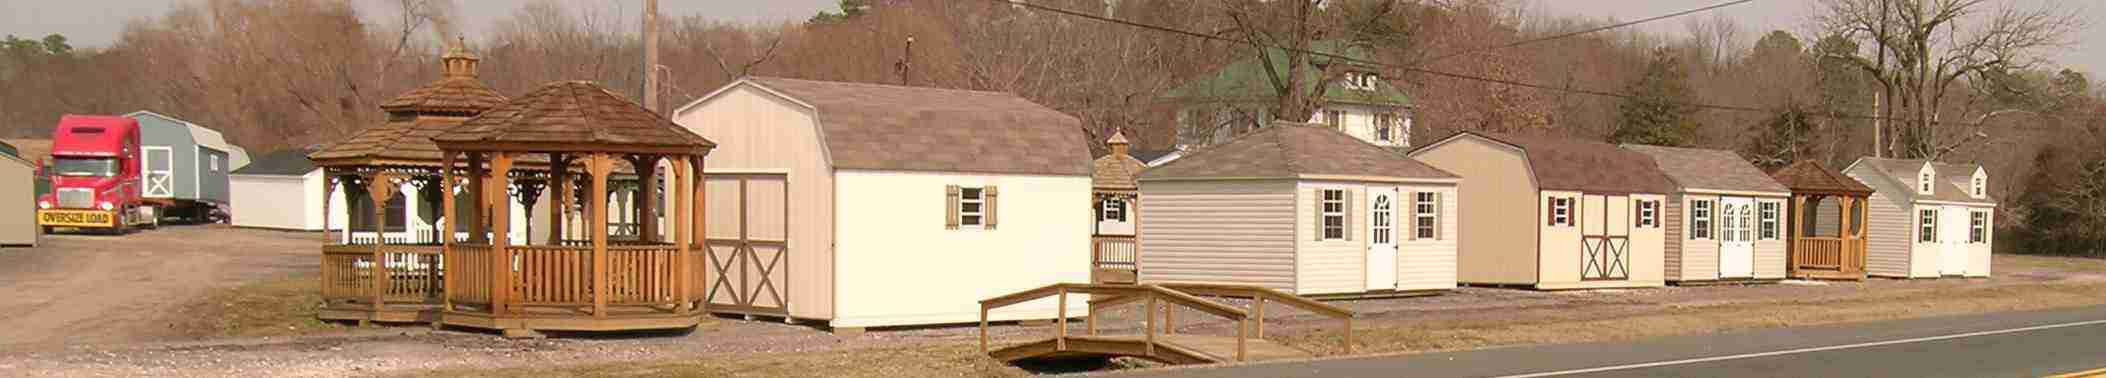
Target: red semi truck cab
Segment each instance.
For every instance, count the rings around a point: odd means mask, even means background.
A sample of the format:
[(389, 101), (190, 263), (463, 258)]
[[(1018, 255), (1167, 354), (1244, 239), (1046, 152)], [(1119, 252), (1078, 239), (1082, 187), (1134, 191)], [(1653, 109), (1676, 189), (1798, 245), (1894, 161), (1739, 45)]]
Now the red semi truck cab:
[(138, 122), (128, 117), (106, 116), (64, 115), (52, 136), (51, 158), (42, 169), (50, 178), (53, 190), (37, 199), (39, 225), (49, 231), (55, 228), (98, 229), (122, 232), (135, 225), (152, 224), (156, 221), (151, 208), (144, 205), (140, 193), (140, 134)]

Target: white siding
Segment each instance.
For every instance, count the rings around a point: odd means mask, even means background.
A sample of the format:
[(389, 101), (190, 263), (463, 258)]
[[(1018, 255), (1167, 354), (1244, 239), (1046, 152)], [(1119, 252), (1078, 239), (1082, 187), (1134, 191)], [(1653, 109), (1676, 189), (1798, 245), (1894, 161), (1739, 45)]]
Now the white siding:
[[(865, 327), (965, 323), (979, 320), (979, 300), (1062, 282), (1088, 282), (1090, 273), (1091, 183), (1088, 176), (970, 175), (964, 174), (843, 170), (836, 173), (839, 189), (836, 213), (842, 226), (837, 233), (838, 285), (832, 327)], [(944, 223), (947, 185), (997, 186), (996, 229), (966, 228), (948, 231)], [(997, 310), (991, 317), (996, 320), (1053, 318), (1057, 310), (1050, 298)], [(1086, 308), (1082, 296), (1069, 300), (1069, 315), (1081, 314)]]
[[(1308, 122), (1315, 124), (1325, 124), (1325, 110), (1340, 110), (1343, 116), (1340, 122), (1340, 129), (1347, 134), (1376, 145), (1400, 147), (1409, 146), (1409, 132), (1413, 121), (1409, 110), (1399, 107), (1379, 107), (1355, 104), (1335, 103), (1327, 103), (1312, 115)], [(1401, 119), (1393, 135), (1395, 139), (1388, 141), (1376, 140), (1375, 122), (1377, 113), (1384, 113), (1396, 115)]]
[[(263, 175), (230, 175), (230, 215), (233, 226), (287, 230), (317, 231), (321, 228), (319, 216), (319, 175), (315, 174), (309, 181), (309, 176)], [(309, 189), (308, 181), (316, 182), (313, 190)]]
[[(1304, 295), (1360, 292), (1366, 289), (1366, 191), (1362, 184), (1335, 182), (1305, 182), (1297, 183), (1295, 207), (1298, 251), (1297, 256), (1295, 293)], [(1317, 213), (1316, 202), (1319, 189), (1344, 189), (1348, 192), (1346, 233), (1348, 237), (1344, 240), (1316, 240)]]
[(1935, 232), (1947, 232), (1953, 228), (1946, 227), (1944, 222), (1948, 222), (1947, 217), (1943, 212), (1944, 206), (1916, 203), (1906, 212), (1910, 231), (1909, 248), (1910, 259), (1908, 277), (1924, 277), (1933, 278), (1941, 276), (1942, 252), (1942, 245), (1936, 240), (1945, 236), (1940, 234), (1930, 242), (1921, 242), (1920, 212), (1925, 210), (1940, 211), (1934, 221)]
[(1292, 292), (1294, 283), (1296, 237), (1295, 218), (1295, 184), (1291, 181), (1144, 181), (1140, 187), (1141, 254), (1138, 258), (1139, 281), (1144, 282), (1205, 282), (1256, 285)]
[[(1400, 188), (1400, 196), (1407, 199), (1414, 198), (1412, 193), (1429, 191), (1438, 193), (1440, 199), (1438, 237), (1433, 239), (1399, 238), (1398, 290), (1437, 290), (1454, 288), (1457, 283), (1457, 232), (1459, 201), (1455, 186), (1443, 185), (1407, 185)], [(1406, 207), (1400, 218), (1399, 226), (1409, 232), (1416, 232), (1410, 229), (1415, 224), (1411, 209)], [(1410, 201), (1399, 201), (1405, 204), (1415, 203)]]
[(1879, 173), (1869, 166), (1858, 165), (1844, 173), (1876, 190), (1870, 197), (1867, 216), (1867, 275), (1890, 277), (1910, 277), (1912, 245), (1915, 236), (1913, 207), (1905, 206), (1902, 199), (1893, 197), (1892, 193), (1908, 193), (1914, 189), (1895, 185), (1889, 180), (1879, 178)]
[(1967, 272), (1968, 276), (1991, 277), (1992, 267), (1992, 250), (1995, 240), (1995, 229), (1996, 215), (1993, 207), (1975, 207), (1979, 211), (1988, 212), (1985, 229), (1985, 238), (1984, 243), (1973, 244), (1969, 245), (1970, 257)]

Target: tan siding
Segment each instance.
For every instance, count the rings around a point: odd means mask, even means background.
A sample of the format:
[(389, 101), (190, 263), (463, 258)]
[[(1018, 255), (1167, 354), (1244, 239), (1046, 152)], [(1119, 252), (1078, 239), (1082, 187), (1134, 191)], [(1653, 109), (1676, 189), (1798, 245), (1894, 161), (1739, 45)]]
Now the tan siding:
[(1900, 188), (1881, 178), (1867, 166), (1858, 166), (1844, 173), (1875, 189), (1869, 200), (1867, 230), (1867, 271), (1870, 276), (1905, 277), (1910, 276), (1912, 243), (1914, 235), (1912, 226), (1913, 217), (1899, 200), (1887, 194), (1908, 188)]
[(1296, 228), (1294, 185), (1292, 181), (1247, 181), (1179, 182), (1150, 181), (1142, 183), (1140, 191), (1140, 235), (1139, 279), (1143, 282), (1206, 282), (1259, 285), (1280, 290), (1294, 290), (1294, 249), (1300, 234)]
[(1300, 182), (1296, 190), (1296, 218), (1295, 229), (1315, 233), (1317, 222), (1316, 203), (1317, 189), (1345, 189), (1349, 192), (1348, 205), (1347, 239), (1318, 241), (1313, 234), (1300, 234), (1305, 237), (1297, 238), (1295, 294), (1320, 294), (1357, 292), (1364, 291), (1366, 286), (1366, 188), (1359, 183)]
[(1668, 195), (1663, 207), (1662, 220), (1664, 236), (1666, 240), (1663, 251), (1663, 273), (1667, 280), (1672, 281), (1684, 280), (1685, 271), (1683, 257), (1686, 232), (1683, 219), (1684, 209), (1683, 203), (1685, 195), (1680, 194)]
[[(1456, 226), (1459, 206), (1455, 187), (1443, 185), (1411, 185), (1400, 188), (1400, 195), (1409, 196), (1414, 192), (1434, 191), (1440, 193), (1440, 224), (1437, 228), (1439, 239), (1421, 239), (1401, 238), (1399, 243), (1398, 272), (1398, 290), (1450, 289), (1456, 287)], [(1399, 222), (1399, 226), (1411, 226), (1414, 222)]]
[[(675, 122), (719, 144), (705, 160), (705, 172), (745, 172), (762, 171), (786, 173), (790, 187), (789, 242), (789, 309), (793, 318), (830, 319), (834, 316), (834, 294), (836, 273), (834, 267), (834, 176), (826, 161), (812, 113), (807, 108), (748, 86), (731, 89), (673, 117)], [(722, 215), (711, 215), (708, 225), (711, 235), (722, 236), (719, 230), (728, 218)], [(708, 193), (711, 213), (721, 208), (718, 193), (734, 193), (713, 189)]]
[(1537, 240), (1542, 226), (1535, 184), (1525, 160), (1519, 151), (1478, 138), (1460, 137), (1441, 145), (1414, 153), (1413, 158), (1465, 178), (1458, 188), (1459, 208), (1468, 210), (1460, 217), (1457, 229), (1458, 281), (1469, 283), (1507, 284), (1535, 283), (1539, 258)]
[(1753, 273), (1755, 278), (1762, 279), (1777, 279), (1784, 278), (1787, 272), (1788, 257), (1787, 232), (1789, 227), (1788, 220), (1789, 216), (1786, 203), (1789, 199), (1785, 197), (1775, 197), (1773, 198), (1757, 198), (1758, 203), (1774, 203), (1778, 212), (1778, 229), (1777, 238), (1773, 240), (1760, 239), (1760, 226), (1761, 222), (1759, 208), (1756, 215), (1757, 239), (1754, 243)]
[(1541, 281), (1535, 286), (1545, 289), (1635, 287), (1659, 286), (1663, 284), (1665, 232), (1659, 229), (1629, 227), (1627, 256), (1629, 271), (1628, 280), (1606, 281), (1584, 281), (1580, 278), (1583, 255), (1582, 232), (1599, 233), (1610, 230), (1623, 234), (1635, 215), (1631, 212), (1634, 200), (1665, 200), (1665, 195), (1649, 194), (1617, 195), (1583, 195), (1579, 192), (1545, 191), (1538, 201), (1547, 207), (1550, 197), (1569, 197), (1578, 199), (1575, 211), (1580, 216), (1575, 227), (1543, 227)]
[[(1682, 231), (1683, 251), (1683, 275), (1679, 278), (1690, 280), (1714, 280), (1719, 278), (1720, 248), (1716, 233), (1716, 225), (1714, 221), (1712, 238), (1700, 240), (1692, 240), (1687, 237), (1692, 234), (1685, 228), (1694, 220), (1685, 220), (1684, 227)], [(1690, 201), (1701, 200), (1713, 201), (1712, 207), (1714, 215), (1718, 208), (1719, 196), (1711, 195), (1688, 195), (1683, 197), (1682, 203), (1685, 208), (1691, 208)]]
[[(0, 220), (0, 244), (9, 245), (34, 245), (41, 231), (35, 223), (34, 209), (35, 205), (32, 167), (26, 162), (9, 157), (0, 156), (0, 184), (0, 205), (0, 214), (9, 214), (6, 220)], [(300, 193), (285, 193), (289, 196), (295, 197), (318, 191), (311, 191), (302, 189)], [(302, 206), (287, 204), (297, 208)], [(304, 216), (299, 220), (305, 220)]]

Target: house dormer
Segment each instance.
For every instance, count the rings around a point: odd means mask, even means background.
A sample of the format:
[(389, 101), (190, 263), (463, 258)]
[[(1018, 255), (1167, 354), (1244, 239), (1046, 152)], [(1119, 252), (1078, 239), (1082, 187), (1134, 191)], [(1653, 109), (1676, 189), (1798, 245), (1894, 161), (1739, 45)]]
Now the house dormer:
[(1978, 166), (1970, 179), (1969, 195), (1973, 198), (1980, 199), (1986, 197), (1987, 183), (1988, 178), (1985, 168)]
[(1931, 195), (1935, 194), (1936, 171), (1932, 164), (1926, 162), (1919, 170), (1917, 177), (1919, 178), (1916, 183), (1918, 194), (1927, 195)]

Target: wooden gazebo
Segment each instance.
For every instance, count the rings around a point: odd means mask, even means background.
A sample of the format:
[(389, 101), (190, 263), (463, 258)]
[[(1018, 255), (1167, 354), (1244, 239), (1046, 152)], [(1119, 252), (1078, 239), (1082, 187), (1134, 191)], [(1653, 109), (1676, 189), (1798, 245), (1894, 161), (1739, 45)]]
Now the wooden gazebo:
[[(699, 216), (704, 192), (698, 168), (716, 144), (590, 81), (550, 83), (431, 138), (441, 148), (445, 167), (465, 161), (467, 166), (445, 172), (446, 184), (464, 181), (470, 192), (483, 193), (478, 207), (494, 209), (481, 225), (493, 229), (508, 229), (510, 207), (503, 203), (519, 162), (533, 157), (549, 163), (548, 180), (554, 184), (556, 213), (567, 213), (573, 174), (583, 173), (590, 191), (584, 191), (587, 241), (571, 241), (555, 238), (540, 246), (496, 232), (487, 242), (446, 240), (443, 263), (445, 298), (439, 321), (449, 325), (504, 330), (509, 336), (541, 330), (607, 331), (612, 330), (681, 328), (695, 326), (703, 313), (697, 294), (702, 260), (694, 257), (698, 235), (705, 235)], [(614, 174), (617, 159), (627, 159), (645, 184), (659, 181), (655, 168), (662, 159), (671, 165), (668, 189), (677, 194), (665, 217), (674, 224), (667, 242), (648, 230), (634, 241), (614, 242), (609, 234), (608, 178)], [(645, 204), (641, 220), (655, 219), (655, 206)], [(446, 218), (452, 219), (455, 208), (449, 195)], [(655, 197), (647, 184), (642, 198)]]
[(1850, 177), (1814, 161), (1801, 161), (1772, 173), (1772, 177), (1790, 189), (1792, 198), (1789, 204), (1789, 237), (1787, 274), (1791, 278), (1861, 280), (1866, 276), (1866, 244), (1867, 200), (1874, 190)]
[(1122, 132), (1116, 131), (1105, 141), (1111, 153), (1093, 160), (1092, 185), (1093, 189), (1092, 206), (1094, 224), (1092, 234), (1092, 264), (1091, 279), (1093, 283), (1135, 283), (1137, 278), (1138, 236), (1138, 202), (1136, 177), (1146, 166), (1130, 155), (1130, 142)]
[[(429, 138), (507, 102), (506, 98), (477, 80), (478, 59), (457, 40), (441, 58), (443, 78), (398, 96), (379, 106), (388, 114), (385, 123), (365, 129), (308, 155), (325, 173), (321, 199), (326, 243), (322, 249), (321, 289), (324, 302), (317, 317), (330, 320), (406, 322), (433, 321), (441, 296), (439, 262), (441, 240), (457, 234), (440, 225), (442, 220), (432, 216), (422, 225), (403, 224), (403, 220), (390, 216), (389, 201), (403, 195), (407, 207), (439, 208), (451, 191), (441, 185), (441, 150)], [(345, 224), (333, 224), (330, 203), (340, 188), (348, 208)], [(479, 240), (488, 236), (484, 230), (461, 230), (467, 238)], [(371, 203), (371, 212), (360, 214), (359, 203)], [(416, 191), (403, 192), (405, 184)], [(480, 214), (464, 214), (475, 219)]]

